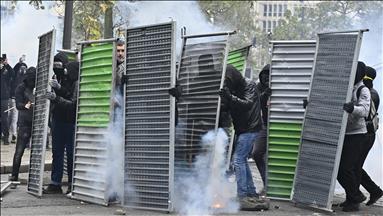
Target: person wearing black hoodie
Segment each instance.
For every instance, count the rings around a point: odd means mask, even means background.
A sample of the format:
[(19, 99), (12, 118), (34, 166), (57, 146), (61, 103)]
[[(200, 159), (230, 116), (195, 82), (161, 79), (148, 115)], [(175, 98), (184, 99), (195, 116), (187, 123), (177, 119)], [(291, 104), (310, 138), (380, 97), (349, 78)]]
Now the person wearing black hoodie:
[(79, 62), (68, 62), (67, 56), (63, 53), (57, 53), (54, 58), (54, 65), (53, 69), (55, 74), (49, 83), (52, 88), (52, 91), (46, 93), (45, 97), (51, 101), (51, 120), (52, 142), (52, 163), (51, 182), (45, 190), (44, 188), (44, 193), (52, 194), (53, 193), (62, 193), (61, 183), (62, 183), (64, 160), (64, 150), (66, 150), (67, 160), (68, 183), (69, 183), (67, 194), (70, 192), (72, 178), (73, 162), (73, 153), (75, 126), (76, 110), (77, 98), (78, 84)]
[[(17, 86), (23, 82), (24, 74), (25, 74), (28, 67), (26, 63), (24, 63), (25, 59), (25, 55), (23, 55), (19, 60), (19, 62), (13, 67), (14, 73), (14, 75), (11, 82), (11, 90), (10, 95), (11, 93), (11, 98), (9, 107), (14, 107), (16, 102), (15, 101), (15, 93)], [(12, 109), (9, 113), (9, 131), (12, 136), (11, 142), (13, 143), (16, 141), (17, 131), (18, 112), (17, 109)]]
[(262, 119), (263, 125), (262, 129), (259, 133), (259, 135), (254, 143), (252, 153), (252, 157), (255, 162), (260, 173), (263, 181), (264, 187), (266, 183), (266, 160), (267, 136), (268, 110), (268, 101), (271, 94), (271, 90), (269, 87), (269, 76), (270, 72), (269, 71), (270, 65), (268, 64), (263, 68), (259, 74), (259, 83), (257, 84), (257, 88), (259, 92), (260, 96), (260, 103), (262, 115)]
[(34, 104), (33, 106), (34, 99), (33, 90), (35, 86), (36, 72), (36, 67), (30, 67), (23, 76), (23, 80), (21, 84), (18, 85), (15, 92), (16, 106), (18, 110), (18, 119), (17, 123), (18, 129), (18, 134), (17, 138), (16, 147), (13, 159), (12, 173), (10, 179), (12, 181), (17, 181), (18, 179), (20, 165), (23, 154), (26, 147), (29, 142), (31, 137), (31, 133), (33, 112)]
[(5, 111), (9, 108), (8, 104), (9, 104), (10, 95), (11, 91), (11, 86), (10, 86), (13, 75), (14, 77), (14, 72), (12, 68), (8, 63), (8, 61), (5, 56), (5, 58), (1, 57), (0, 67), (1, 81), (1, 123), (2, 141), (4, 145), (8, 145), (9, 143), (9, 127), (8, 116), (8, 112), (3, 112)]
[(237, 69), (231, 65), (227, 65), (225, 79), (225, 84), (223, 89), (220, 89), (219, 94), (223, 102), (228, 105), (237, 138), (233, 157), (234, 161), (234, 166), (237, 184), (237, 196), (239, 200), (241, 210), (255, 210), (268, 209), (268, 203), (263, 200), (259, 200), (255, 188), (251, 171), (247, 159), (251, 152), (254, 142), (259, 135), (259, 132), (262, 128), (261, 110), (259, 94), (255, 82), (245, 79)]
[[(372, 205), (379, 199), (383, 196), (383, 190), (374, 182), (363, 168), (363, 165), (367, 157), (369, 152), (373, 146), (375, 141), (376, 135), (375, 131), (367, 128), (366, 142), (362, 146), (362, 161), (360, 169), (361, 169), (361, 178), (360, 182), (363, 187), (370, 193), (370, 198), (366, 205)], [(376, 76), (376, 72), (374, 68), (366, 66), (366, 74), (363, 80), (364, 85), (369, 88), (371, 96), (372, 102), (374, 103), (376, 111), (378, 110), (380, 102), (379, 94), (373, 87), (373, 81)]]

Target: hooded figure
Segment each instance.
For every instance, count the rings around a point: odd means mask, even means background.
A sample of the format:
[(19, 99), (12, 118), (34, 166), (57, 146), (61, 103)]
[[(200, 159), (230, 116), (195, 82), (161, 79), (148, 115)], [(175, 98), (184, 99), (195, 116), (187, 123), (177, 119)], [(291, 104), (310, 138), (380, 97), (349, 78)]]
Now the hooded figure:
[(69, 61), (67, 55), (65, 53), (59, 52), (54, 57), (54, 59), (53, 70), (56, 76), (59, 77), (63, 76), (66, 72), (65, 73), (66, 65), (67, 65)]
[(24, 62), (19, 62), (14, 66), (13, 71), (14, 69), (14, 76), (13, 80), (11, 84), (11, 96), (15, 96), (15, 91), (18, 85), (22, 83), (23, 81), (23, 75), (25, 74), (28, 67)]
[(18, 123), (17, 121), (18, 129), (18, 133), (16, 145), (16, 149), (14, 154), (12, 170), (12, 174), (10, 178), (11, 181), (18, 181), (19, 170), (21, 162), (22, 157), (25, 149), (30, 140), (31, 134), (32, 123), (33, 113), (33, 106), (34, 99), (33, 90), (35, 86), (36, 72), (36, 68), (30, 67), (23, 76), (23, 81), (16, 89), (15, 98), (16, 96), (16, 108), (19, 110), (18, 115)]
[[(359, 211), (359, 204), (367, 198), (361, 193), (359, 189), (361, 178), (363, 159), (363, 146), (367, 140), (366, 135), (367, 131), (365, 119), (368, 116), (370, 108), (370, 92), (368, 88), (364, 86), (362, 80), (365, 75), (365, 64), (362, 62), (358, 62), (353, 89), (351, 102), (345, 103), (343, 106), (344, 111), (349, 112), (348, 117), (345, 136), (337, 179), (341, 186), (345, 189), (346, 195), (346, 201), (342, 204), (343, 208), (342, 210), (346, 212), (355, 211)], [(357, 95), (358, 89), (360, 89), (360, 95)]]
[(69, 193), (71, 188), (72, 174), (74, 137), (77, 99), (79, 64), (78, 62), (72, 62), (68, 63), (66, 55), (62, 53), (58, 53), (55, 57), (54, 70), (56, 77), (53, 77), (49, 82), (52, 88), (52, 92), (47, 92), (45, 97), (51, 101), (51, 110), (52, 150), (53, 156), (52, 165), (51, 182), (45, 190), (44, 188), (44, 193), (62, 193), (61, 185), (63, 174), (63, 162), (65, 150), (67, 157), (67, 164), (68, 182), (69, 184), (67, 193)]
[(262, 128), (261, 112), (258, 91), (255, 82), (245, 79), (237, 69), (231, 65), (227, 65), (225, 80), (225, 87), (218, 92), (223, 101), (228, 104), (229, 109), (233, 122), (235, 132), (237, 136), (233, 158), (235, 172), (237, 184), (237, 197), (239, 198), (240, 208), (244, 210), (247, 209), (268, 209), (268, 204), (265, 202), (259, 203), (253, 198), (257, 196), (255, 187), (251, 176), (252, 176), (248, 163), (248, 157), (252, 151), (253, 144)]
[(270, 74), (269, 70), (270, 66), (268, 63), (261, 71), (259, 74), (259, 81), (261, 81), (257, 84), (257, 88), (259, 92), (260, 96), (260, 100), (262, 112), (262, 117), (263, 123), (266, 127), (267, 124), (268, 118), (268, 110), (267, 103), (271, 94), (271, 90), (269, 87), (269, 78)]

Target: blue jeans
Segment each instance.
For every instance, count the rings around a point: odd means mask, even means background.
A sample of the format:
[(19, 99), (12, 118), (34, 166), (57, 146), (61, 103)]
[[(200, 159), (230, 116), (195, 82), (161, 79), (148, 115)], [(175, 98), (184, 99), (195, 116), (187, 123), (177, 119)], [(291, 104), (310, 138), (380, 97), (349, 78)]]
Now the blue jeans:
[(248, 196), (256, 196), (256, 189), (252, 178), (252, 174), (248, 164), (247, 160), (252, 150), (253, 144), (259, 133), (257, 132), (250, 132), (248, 133), (243, 133), (238, 136), (237, 141), (235, 148), (234, 155), (234, 166), (237, 184), (237, 197), (242, 198)]
[(73, 161), (74, 134), (75, 130), (75, 124), (60, 122), (61, 121), (52, 120), (52, 165), (51, 180), (51, 184), (57, 185), (61, 185), (63, 175), (64, 157), (64, 150), (66, 150), (67, 160), (68, 183), (72, 181)]

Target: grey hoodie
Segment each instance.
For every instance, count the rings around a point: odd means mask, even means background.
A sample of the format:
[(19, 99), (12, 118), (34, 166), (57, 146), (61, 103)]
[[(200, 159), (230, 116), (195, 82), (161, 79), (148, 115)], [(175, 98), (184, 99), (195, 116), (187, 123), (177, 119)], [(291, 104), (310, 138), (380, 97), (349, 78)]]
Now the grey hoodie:
[(363, 85), (363, 81), (362, 80), (360, 81), (354, 85), (352, 95), (352, 101), (354, 104), (354, 109), (352, 113), (348, 115), (348, 118), (346, 130), (346, 135), (360, 134), (364, 134), (367, 133), (365, 118), (368, 116), (370, 108), (370, 99), (371, 97), (369, 89), (365, 87), (361, 89), (359, 99), (357, 97), (357, 91), (359, 87)]

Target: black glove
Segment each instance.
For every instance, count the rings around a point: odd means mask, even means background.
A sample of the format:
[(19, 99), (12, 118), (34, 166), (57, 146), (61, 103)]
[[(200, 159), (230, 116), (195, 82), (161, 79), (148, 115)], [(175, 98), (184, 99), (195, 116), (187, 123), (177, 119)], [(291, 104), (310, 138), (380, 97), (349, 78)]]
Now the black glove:
[(128, 81), (128, 76), (124, 74), (123, 74), (121, 78), (121, 84), (126, 84)]
[(272, 95), (272, 91), (268, 86), (264, 91), (264, 95), (267, 95), (265, 96), (270, 97)]
[(171, 88), (170, 87), (168, 91), (169, 93), (169, 94), (178, 99), (180, 96), (181, 98), (182, 92), (182, 87), (180, 85), (176, 85), (176, 87)]
[(303, 99), (303, 107), (305, 110), (308, 104), (308, 100), (307, 99)]
[(46, 92), (45, 97), (47, 99), (52, 101), (56, 99), (57, 96), (56, 96), (55, 92), (51, 91), (53, 92), (48, 92), (50, 91)]
[(354, 109), (354, 105), (353, 102), (347, 102), (349, 103), (344, 103), (343, 107), (343, 111), (344, 110), (349, 113), (352, 113)]
[(232, 95), (230, 91), (227, 87), (225, 87), (219, 90), (219, 94), (222, 100), (227, 101), (231, 101)]

